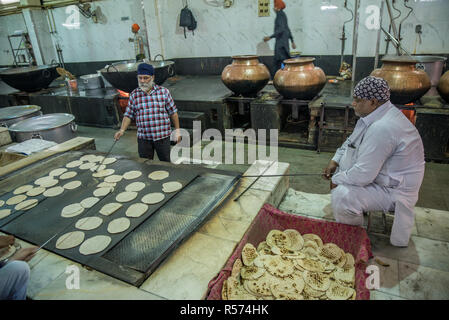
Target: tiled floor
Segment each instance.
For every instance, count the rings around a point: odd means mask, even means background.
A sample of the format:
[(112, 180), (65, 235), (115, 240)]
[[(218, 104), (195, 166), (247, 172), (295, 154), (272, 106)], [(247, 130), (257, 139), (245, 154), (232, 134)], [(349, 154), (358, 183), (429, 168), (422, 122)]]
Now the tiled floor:
[[(371, 292), (371, 299), (377, 300), (382, 299), (449, 299), (449, 165), (431, 163), (427, 163), (425, 175), (416, 209), (415, 227), (408, 248), (395, 248), (389, 244), (389, 237), (381, 233), (383, 229), (380, 217), (373, 217), (372, 231), (369, 235), (371, 240), (374, 257), (369, 263), (379, 265), (380, 277), (380, 288)], [(316, 176), (290, 177), (290, 188), (279, 208), (284, 211), (322, 219), (333, 220), (330, 204), (329, 183)], [(279, 161), (290, 163), (289, 173), (319, 173), (333, 155), (331, 154), (297, 149), (279, 148)], [(106, 152), (111, 147), (114, 130), (84, 127), (79, 127), (79, 136), (95, 137), (97, 150)], [(137, 157), (137, 150), (135, 132), (129, 131), (114, 148), (113, 153), (124, 154)], [(213, 165), (218, 169), (243, 172), (248, 168), (250, 164), (228, 165)], [(387, 219), (387, 225), (391, 230), (392, 216)], [(382, 264), (387, 266), (381, 266), (376, 259)], [(232, 224), (226, 227), (232, 228)]]

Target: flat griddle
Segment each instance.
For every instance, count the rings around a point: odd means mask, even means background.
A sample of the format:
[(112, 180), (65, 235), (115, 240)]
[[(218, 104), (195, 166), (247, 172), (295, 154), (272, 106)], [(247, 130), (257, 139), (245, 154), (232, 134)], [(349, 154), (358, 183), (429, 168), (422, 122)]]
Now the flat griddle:
[[(44, 247), (45, 249), (134, 285), (139, 286), (175, 248), (202, 223), (238, 181), (236, 173), (228, 174), (199, 171), (187, 166), (177, 166), (149, 162), (143, 163), (123, 158), (106, 167), (115, 170), (114, 174), (122, 175), (128, 171), (137, 170), (143, 172), (139, 178), (130, 180), (122, 179), (116, 186), (113, 193), (107, 195), (91, 208), (85, 210), (82, 214), (72, 218), (62, 218), (60, 212), (66, 206), (92, 196), (99, 183), (103, 182), (105, 178), (94, 178), (91, 171), (77, 168), (69, 169), (78, 173), (74, 178), (65, 180), (60, 185), (79, 179), (83, 185), (75, 190), (66, 190), (62, 195), (52, 198), (40, 197), (39, 205), (29, 210), (13, 213), (6, 221), (1, 221), (0, 230), (32, 243), (40, 245), (57, 233), (60, 233)], [(86, 239), (98, 235), (109, 235), (112, 240), (108, 247), (98, 254), (86, 256), (79, 253), (79, 247), (62, 251), (54, 247), (60, 235), (77, 230), (74, 225), (80, 218), (99, 215), (103, 220), (102, 226), (94, 230), (84, 231)], [(126, 211), (130, 205), (139, 202), (144, 195), (154, 192), (162, 192), (162, 184), (171, 181), (180, 181), (184, 188), (176, 192), (166, 194), (163, 201), (154, 205), (149, 205), (149, 210), (140, 218), (130, 218), (131, 226), (124, 232), (117, 234), (109, 234), (106, 229), (110, 221), (125, 216)], [(122, 207), (110, 216), (103, 216), (99, 212), (103, 205), (115, 201), (116, 195), (125, 191), (126, 185), (138, 181), (143, 182), (147, 185), (132, 202), (122, 203)], [(169, 177), (161, 181), (149, 180), (148, 174), (157, 170), (164, 170), (170, 173)], [(78, 152), (68, 158), (63, 164), (79, 158), (83, 155)], [(8, 199), (12, 193), (1, 195), (0, 199)], [(34, 177), (25, 184), (32, 184), (36, 178)], [(48, 172), (58, 167), (52, 167)]]

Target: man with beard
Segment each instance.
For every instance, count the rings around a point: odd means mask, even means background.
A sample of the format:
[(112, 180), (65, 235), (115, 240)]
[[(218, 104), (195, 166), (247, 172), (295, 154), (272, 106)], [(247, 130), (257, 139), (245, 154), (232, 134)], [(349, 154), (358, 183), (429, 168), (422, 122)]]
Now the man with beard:
[(394, 211), (394, 219), (390, 239), (392, 245), (400, 247), (407, 247), (414, 224), (414, 206), (418, 199), (418, 194), (423, 178), (425, 165), (423, 143), (418, 131), (399, 109), (390, 102), (390, 89), (387, 82), (381, 78), (369, 76), (360, 81), (354, 89), (352, 106), (356, 115), (360, 117), (351, 135), (337, 151), (332, 159), (324, 170), (324, 178), (332, 180), (331, 189), (331, 203), (335, 220), (340, 223), (363, 226), (363, 213), (370, 211)]
[(122, 122), (121, 129), (113, 135), (115, 140), (119, 140), (130, 124), (132, 120), (135, 120), (137, 128), (138, 148), (139, 157), (144, 158), (153, 159), (155, 149), (160, 161), (170, 162), (170, 140), (171, 132), (170, 119), (172, 120), (175, 128), (175, 141), (180, 142), (181, 138), (180, 133), (179, 120), (175, 104), (169, 90), (154, 83), (154, 69), (151, 64), (141, 63), (138, 67), (138, 79), (139, 87), (134, 90), (130, 95), (128, 105)]

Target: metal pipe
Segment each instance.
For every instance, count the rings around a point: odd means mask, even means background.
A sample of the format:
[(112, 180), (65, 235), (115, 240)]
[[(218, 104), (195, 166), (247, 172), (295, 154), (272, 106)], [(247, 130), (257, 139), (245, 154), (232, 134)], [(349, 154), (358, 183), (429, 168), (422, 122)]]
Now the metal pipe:
[(377, 69), (378, 65), (379, 57), (380, 43), (382, 23), (383, 11), (384, 6), (384, 2), (382, 1), (381, 1), (379, 27), (377, 38), (376, 46), (375, 57), (374, 69)]
[[(390, 4), (388, 0), (385, 0), (387, 5), (387, 9), (389, 14), (392, 28), (394, 36), (394, 37), (397, 41), (397, 31), (396, 26), (392, 17), (392, 13)], [(399, 57), (401, 54), (398, 46), (396, 46), (397, 54)]]
[(409, 7), (406, 3), (408, 2), (408, 0), (404, 0), (404, 8), (405, 6), (408, 10), (409, 8), (409, 12), (405, 18), (401, 20), (401, 21), (399, 25), (399, 29), (398, 36), (400, 41), (402, 40), (401, 36), (402, 24), (410, 15), (413, 11), (413, 8)]
[(144, 1), (142, 0), (141, 3), (142, 7), (143, 19), (145, 27), (145, 34), (147, 42), (146, 44), (148, 52), (149, 58), (150, 62), (151, 60), (151, 56), (149, 44), (148, 30), (148, 26), (146, 20), (146, 15), (144, 5)]
[(354, 25), (353, 32), (353, 48), (352, 53), (353, 57), (352, 68), (352, 81), (355, 81), (356, 65), (357, 46), (358, 34), (359, 14), (360, 0), (355, 0), (355, 7), (354, 11), (355, 15)]

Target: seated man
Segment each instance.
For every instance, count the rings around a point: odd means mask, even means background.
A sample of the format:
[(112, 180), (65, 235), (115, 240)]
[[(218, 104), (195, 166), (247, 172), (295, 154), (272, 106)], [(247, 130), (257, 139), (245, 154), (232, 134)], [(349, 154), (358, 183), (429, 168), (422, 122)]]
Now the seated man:
[[(0, 300), (25, 300), (26, 296), (27, 286), (29, 281), (30, 269), (27, 263), (33, 257), (37, 250), (37, 247), (30, 247), (18, 250), (11, 258), (0, 261)], [(7, 247), (14, 244), (14, 236), (0, 236), (0, 249)]]
[(359, 226), (363, 225), (363, 212), (372, 211), (394, 211), (394, 221), (390, 238), (391, 245), (405, 247), (408, 243), (414, 223), (414, 206), (418, 199), (418, 194), (423, 178), (425, 165), (423, 143), (417, 130), (407, 118), (390, 101), (390, 90), (387, 82), (383, 79), (370, 76), (361, 80), (354, 89), (352, 105), (356, 115), (360, 117), (352, 134), (336, 152), (322, 175), (327, 179), (332, 179), (331, 203), (336, 222)]

